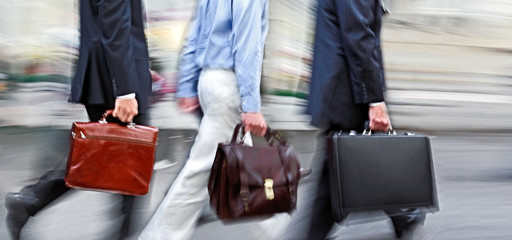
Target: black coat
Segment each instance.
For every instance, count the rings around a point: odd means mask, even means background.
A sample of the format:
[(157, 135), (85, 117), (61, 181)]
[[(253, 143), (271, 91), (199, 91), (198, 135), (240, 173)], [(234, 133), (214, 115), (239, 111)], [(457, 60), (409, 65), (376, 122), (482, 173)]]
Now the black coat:
[(69, 101), (89, 105), (103, 105), (109, 108), (113, 109), (116, 97), (132, 93), (136, 94), (140, 113), (144, 113), (148, 105), (151, 92), (151, 78), (149, 70), (149, 58), (144, 31), (141, 0), (80, 0), (80, 48), (75, 77), (72, 81)]
[(361, 130), (368, 117), (368, 103), (384, 101), (384, 88), (385, 84), (380, 41), (381, 18), (384, 12), (379, 0), (318, 0), (313, 66), (308, 106), (308, 112), (312, 117), (312, 125), (323, 128), (335, 128), (349, 130)]

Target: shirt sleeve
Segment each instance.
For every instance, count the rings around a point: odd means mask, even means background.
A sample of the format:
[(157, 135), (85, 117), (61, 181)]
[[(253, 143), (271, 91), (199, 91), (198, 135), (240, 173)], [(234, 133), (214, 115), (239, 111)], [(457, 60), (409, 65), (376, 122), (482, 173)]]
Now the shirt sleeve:
[(190, 24), (189, 32), (187, 38), (186, 42), (183, 48), (178, 69), (178, 84), (177, 88), (176, 97), (183, 98), (188, 97), (192, 97), (197, 96), (197, 88), (198, 80), (201, 68), (197, 63), (195, 54), (198, 46), (197, 39), (199, 34), (200, 28), (200, 24), (202, 16), (200, 12), (200, 6), (198, 6), (198, 10), (195, 17)]
[(267, 31), (268, 31), (267, 22), (267, 4), (266, 0), (245, 0), (243, 1), (233, 1), (232, 5), (233, 23), (233, 45), (234, 67), (240, 93), (243, 112), (260, 112), (261, 103), (260, 90), (262, 62), (263, 60), (263, 49)]

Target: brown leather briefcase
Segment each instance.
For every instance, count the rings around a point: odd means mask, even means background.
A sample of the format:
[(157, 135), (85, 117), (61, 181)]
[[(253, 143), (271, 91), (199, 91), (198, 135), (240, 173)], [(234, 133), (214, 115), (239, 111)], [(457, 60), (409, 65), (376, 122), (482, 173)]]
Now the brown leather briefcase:
[[(210, 196), (210, 204), (221, 220), (233, 220), (246, 217), (265, 216), (281, 212), (289, 212), (295, 209), (297, 200), (297, 188), (301, 173), (298, 161), (290, 146), (274, 132), (269, 130), (265, 136), (270, 146), (258, 147), (247, 146), (236, 140), (241, 127), (240, 123), (235, 129), (231, 142), (227, 144), (219, 144), (209, 180), (208, 188)], [(277, 142), (277, 146), (273, 146), (273, 142)]]
[(65, 177), (65, 182), (68, 187), (117, 193), (129, 195), (143, 195), (147, 193), (153, 169), (154, 159), (158, 135), (158, 128), (134, 124), (126, 125), (106, 122), (107, 117), (111, 112), (107, 111), (99, 122), (74, 122), (71, 131), (70, 148)]

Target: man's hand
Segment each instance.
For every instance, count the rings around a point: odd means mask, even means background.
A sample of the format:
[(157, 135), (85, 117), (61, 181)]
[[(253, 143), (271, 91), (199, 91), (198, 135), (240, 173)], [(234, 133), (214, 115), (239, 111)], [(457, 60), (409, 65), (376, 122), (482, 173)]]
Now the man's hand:
[(184, 98), (178, 98), (178, 108), (182, 111), (190, 113), (195, 111), (198, 109), (199, 105), (199, 101), (197, 95), (196, 97)]
[(255, 135), (260, 136), (264, 136), (266, 132), (267, 128), (267, 124), (265, 119), (261, 113), (241, 113), (242, 123), (246, 131), (248, 131)]
[(136, 99), (135, 98), (131, 98), (129, 99), (116, 99), (115, 104), (114, 113), (113, 111), (113, 116), (119, 119), (120, 121), (128, 123), (133, 121), (133, 119), (138, 113), (138, 103)]
[(392, 129), (391, 122), (388, 115), (387, 108), (385, 104), (386, 103), (383, 103), (376, 106), (370, 106), (369, 109), (369, 118), (370, 122), (369, 126), (371, 130), (385, 132)]

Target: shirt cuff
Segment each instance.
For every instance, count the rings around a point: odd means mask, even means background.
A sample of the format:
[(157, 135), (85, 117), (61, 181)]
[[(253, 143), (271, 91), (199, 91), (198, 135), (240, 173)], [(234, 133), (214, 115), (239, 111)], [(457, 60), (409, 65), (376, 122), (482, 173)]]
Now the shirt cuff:
[(137, 96), (136, 95), (135, 93), (131, 93), (129, 94), (123, 95), (121, 96), (117, 96), (116, 99), (133, 99)]
[(198, 95), (197, 91), (197, 87), (194, 82), (179, 82), (175, 96), (178, 98), (187, 98), (194, 97)]
[(378, 106), (384, 103), (383, 101), (381, 102), (369, 103), (370, 108), (371, 107)]
[(258, 113), (260, 112), (261, 102), (256, 99), (248, 97), (242, 97), (241, 100), (241, 104), (242, 112)]

